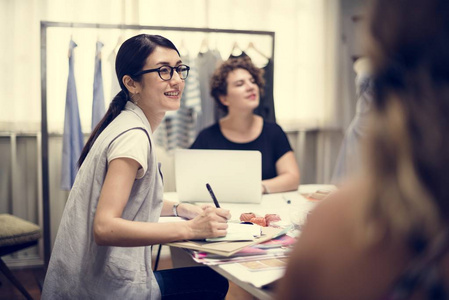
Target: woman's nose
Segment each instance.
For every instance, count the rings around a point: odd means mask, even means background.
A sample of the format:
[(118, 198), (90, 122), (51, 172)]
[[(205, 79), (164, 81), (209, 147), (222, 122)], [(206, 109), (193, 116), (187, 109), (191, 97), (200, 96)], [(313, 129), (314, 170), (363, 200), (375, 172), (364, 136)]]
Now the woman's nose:
[(247, 82), (246, 85), (246, 89), (249, 90), (255, 89), (256, 84), (252, 82)]
[(175, 71), (174, 73), (173, 71), (173, 75), (171, 79), (170, 80), (171, 83), (174, 84), (178, 84), (182, 82), (183, 82), (179, 73)]

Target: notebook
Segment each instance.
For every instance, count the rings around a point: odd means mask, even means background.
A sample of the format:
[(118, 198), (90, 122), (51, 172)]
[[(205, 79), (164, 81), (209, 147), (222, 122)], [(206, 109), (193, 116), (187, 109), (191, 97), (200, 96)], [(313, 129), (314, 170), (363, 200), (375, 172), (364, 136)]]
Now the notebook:
[(257, 151), (229, 150), (210, 150), (188, 149), (179, 149), (175, 151), (175, 171), (176, 189), (178, 196), (180, 202), (206, 202), (213, 203), (205, 184), (209, 183), (219, 203), (260, 203), (262, 198), (262, 191), (261, 182), (262, 178), (261, 159), (261, 153)]

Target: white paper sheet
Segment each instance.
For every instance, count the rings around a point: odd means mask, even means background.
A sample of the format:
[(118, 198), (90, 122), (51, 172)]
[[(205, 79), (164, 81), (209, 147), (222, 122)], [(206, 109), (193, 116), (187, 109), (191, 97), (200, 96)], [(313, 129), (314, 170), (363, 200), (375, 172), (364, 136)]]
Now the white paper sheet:
[(205, 240), (209, 242), (230, 241), (252, 241), (256, 237), (261, 237), (261, 227), (257, 225), (244, 224), (232, 223), (228, 223), (227, 235), (223, 237), (211, 238)]

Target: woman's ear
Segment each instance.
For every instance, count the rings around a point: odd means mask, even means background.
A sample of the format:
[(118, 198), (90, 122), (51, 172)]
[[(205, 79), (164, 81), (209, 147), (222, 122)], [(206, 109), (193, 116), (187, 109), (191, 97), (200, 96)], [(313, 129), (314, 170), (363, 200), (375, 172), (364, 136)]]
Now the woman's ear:
[(225, 106), (228, 106), (229, 104), (226, 96), (224, 95), (220, 95), (219, 98), (220, 102)]
[(122, 81), (124, 85), (131, 94), (135, 94), (139, 92), (138, 89), (139, 88), (137, 82), (132, 79), (129, 75), (125, 75), (124, 77), (123, 75)]

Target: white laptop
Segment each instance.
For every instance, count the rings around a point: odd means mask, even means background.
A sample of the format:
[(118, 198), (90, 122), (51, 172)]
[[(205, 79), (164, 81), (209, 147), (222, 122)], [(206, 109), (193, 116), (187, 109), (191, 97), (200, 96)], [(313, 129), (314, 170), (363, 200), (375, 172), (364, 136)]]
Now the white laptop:
[(229, 150), (210, 150), (188, 149), (180, 149), (175, 151), (175, 169), (176, 189), (178, 196), (180, 202), (206, 202), (213, 203), (211, 196), (206, 188), (206, 184), (209, 183), (219, 203), (260, 203), (262, 198), (262, 191), (261, 182), (262, 178), (261, 159), (261, 153), (257, 151)]

